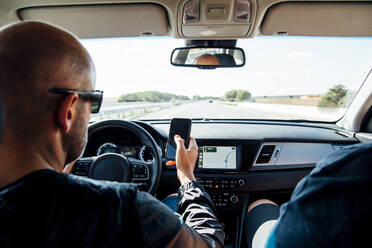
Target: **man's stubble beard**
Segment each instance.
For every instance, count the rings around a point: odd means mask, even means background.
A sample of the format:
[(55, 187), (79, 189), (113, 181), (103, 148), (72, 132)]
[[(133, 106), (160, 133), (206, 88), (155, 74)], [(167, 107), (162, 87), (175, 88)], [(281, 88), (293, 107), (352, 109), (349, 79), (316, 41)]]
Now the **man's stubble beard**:
[(66, 156), (66, 160), (65, 164), (71, 163), (72, 162), (79, 158), (84, 150), (88, 140), (88, 132), (87, 123), (84, 119), (84, 116), (82, 106), (78, 106), (78, 115), (72, 125), (70, 134), (66, 135), (64, 139), (64, 144), (63, 144), (67, 152)]

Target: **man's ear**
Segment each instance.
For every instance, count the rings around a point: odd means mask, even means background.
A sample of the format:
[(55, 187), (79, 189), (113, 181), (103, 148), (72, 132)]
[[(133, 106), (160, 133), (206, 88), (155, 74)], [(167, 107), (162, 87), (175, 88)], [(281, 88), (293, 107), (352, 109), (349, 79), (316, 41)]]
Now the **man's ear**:
[(70, 94), (66, 97), (65, 97), (60, 106), (57, 113), (57, 121), (59, 126), (61, 127), (62, 131), (66, 133), (70, 131), (73, 122), (77, 115), (78, 95), (75, 93), (71, 94)]

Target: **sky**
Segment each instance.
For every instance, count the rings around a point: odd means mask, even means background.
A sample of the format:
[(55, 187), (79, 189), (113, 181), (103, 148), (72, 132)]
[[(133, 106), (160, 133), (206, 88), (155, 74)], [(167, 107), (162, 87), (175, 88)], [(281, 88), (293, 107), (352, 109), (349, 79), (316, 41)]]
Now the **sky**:
[(222, 96), (228, 91), (234, 89), (248, 90), (254, 96), (296, 95), (311, 94), (323, 94), (334, 85), (341, 83), (351, 90), (358, 90), (368, 73), (372, 68), (372, 38), (327, 38), (262, 36), (251, 39), (244, 39), (238, 40), (237, 46), (244, 49), (246, 57), (246, 66), (239, 68), (218, 68), (214, 70), (201, 70), (196, 68), (178, 67), (170, 65), (170, 56), (173, 48), (185, 46), (183, 40), (166, 37), (123, 38), (82, 40), (83, 45), (87, 48), (94, 61), (97, 75), (96, 82), (96, 89), (104, 90), (104, 97), (118, 97), (123, 94), (151, 90), (172, 93), (191, 97), (195, 95), (206, 96)]

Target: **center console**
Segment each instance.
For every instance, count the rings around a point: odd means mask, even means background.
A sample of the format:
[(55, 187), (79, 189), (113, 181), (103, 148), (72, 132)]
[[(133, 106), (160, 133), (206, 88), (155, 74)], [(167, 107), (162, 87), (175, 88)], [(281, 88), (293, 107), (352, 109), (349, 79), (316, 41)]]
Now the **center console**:
[(223, 226), (225, 233), (225, 247), (239, 247), (240, 234), (238, 230), (242, 230), (242, 210), (244, 207), (247, 196), (237, 190), (242, 189), (245, 184), (245, 180), (234, 177), (226, 177), (207, 176), (213, 173), (235, 173), (244, 170), (242, 160), (242, 146), (232, 144), (223, 146), (217, 145), (205, 145), (199, 147), (199, 154), (196, 167), (197, 180), (205, 189), (210, 195), (213, 201), (217, 211), (217, 217)]
[[(217, 217), (224, 228), (225, 236), (225, 247), (241, 247), (244, 236), (242, 233), (244, 229), (244, 221), (248, 205), (248, 199), (249, 195), (246, 191), (248, 183), (246, 176), (254, 160), (260, 144), (259, 142), (249, 142), (230, 140), (219, 141), (209, 140), (198, 140), (199, 151), (195, 167), (195, 176), (198, 181), (210, 195), (217, 211)], [(175, 167), (165, 167), (162, 174), (166, 174), (171, 171), (177, 169)]]
[(240, 247), (242, 236), (241, 230), (244, 230), (243, 226), (246, 210), (248, 206), (248, 196), (249, 195), (240, 190), (245, 186), (245, 180), (231, 177), (225, 177), (221, 178), (217, 177), (204, 177), (199, 174), (197, 176), (197, 180), (210, 195), (217, 211), (217, 217), (222, 225), (225, 233), (225, 247)]
[(244, 179), (224, 178), (202, 177), (202, 178), (198, 177), (197, 180), (206, 190), (210, 194), (217, 210), (239, 210), (241, 207), (241, 194), (230, 191), (236, 189), (243, 187), (245, 183)]

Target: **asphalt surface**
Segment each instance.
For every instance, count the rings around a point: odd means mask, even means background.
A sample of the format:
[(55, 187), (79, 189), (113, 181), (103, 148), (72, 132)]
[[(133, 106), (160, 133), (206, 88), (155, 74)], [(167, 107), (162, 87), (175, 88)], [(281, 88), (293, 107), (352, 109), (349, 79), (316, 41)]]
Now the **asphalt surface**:
[(137, 119), (160, 119), (183, 118), (198, 118), (221, 119), (277, 119), (286, 120), (295, 119), (328, 120), (335, 120), (340, 113), (335, 110), (327, 110), (325, 111), (316, 107), (300, 106), (294, 106), (271, 104), (258, 104), (254, 103), (248, 104), (226, 104), (226, 103), (202, 101), (203, 102), (193, 102), (180, 105), (165, 109), (142, 116)]

